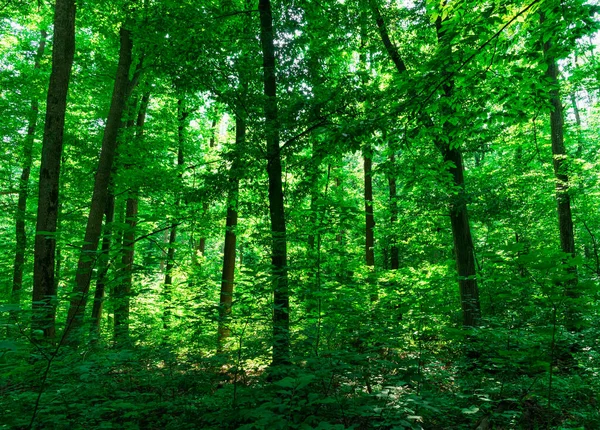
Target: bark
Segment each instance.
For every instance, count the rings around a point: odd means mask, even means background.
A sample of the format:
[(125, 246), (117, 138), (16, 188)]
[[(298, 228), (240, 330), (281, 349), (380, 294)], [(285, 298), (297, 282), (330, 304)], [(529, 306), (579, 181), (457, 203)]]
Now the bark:
[(397, 270), (399, 267), (399, 254), (395, 232), (395, 228), (398, 218), (397, 192), (397, 188), (395, 172), (395, 157), (392, 152), (389, 157), (390, 167), (391, 170), (388, 176), (389, 193), (390, 203), (390, 226), (392, 227), (392, 231), (390, 241), (390, 262), (391, 270)]
[[(161, 259), (159, 263), (159, 268), (160, 272), (164, 272), (165, 268), (166, 260), (168, 256), (168, 252), (163, 249), (161, 252)], [(169, 231), (168, 229), (163, 232), (163, 236), (162, 240), (165, 245), (167, 245), (167, 249), (168, 248), (170, 236), (170, 229)]]
[[(205, 256), (206, 246), (206, 238), (203, 231), (203, 235), (200, 239), (197, 248), (197, 253), (198, 251), (203, 258)], [(209, 206), (208, 202), (204, 202), (202, 206), (203, 214), (203, 218), (206, 218), (209, 210)]]
[[(126, 207), (125, 222), (127, 225), (123, 238), (123, 243), (121, 261), (121, 282), (117, 283), (114, 290), (115, 305), (114, 320), (114, 336), (115, 344), (120, 345), (128, 343), (129, 337), (130, 298), (133, 287), (133, 267), (135, 259), (135, 236), (137, 223), (138, 207), (138, 187), (135, 186), (130, 189), (126, 203)], [(127, 129), (132, 131), (135, 136), (131, 137), (131, 144), (134, 140), (139, 144), (143, 138), (143, 131), (150, 94), (147, 91), (142, 97), (136, 121), (132, 114), (128, 120)], [(135, 112), (137, 102), (131, 104), (131, 112)], [(132, 169), (133, 165), (129, 164), (125, 166), (126, 171)]]
[(216, 144), (216, 137), (217, 129), (216, 131), (217, 125), (217, 120), (215, 119), (213, 119), (211, 123), (211, 136), (209, 142), (209, 148), (214, 148)]
[(91, 333), (97, 336), (100, 334), (100, 328), (106, 285), (107, 276), (109, 268), (109, 255), (112, 239), (112, 225), (114, 221), (115, 203), (115, 196), (111, 191), (107, 200), (105, 212), (105, 219), (101, 250), (101, 254), (98, 261), (98, 275), (96, 285), (91, 317)]
[[(444, 161), (449, 167), (449, 172), (452, 176), (454, 188), (458, 191), (452, 198), (450, 205), (450, 216), (461, 304), (463, 316), (463, 327), (475, 327), (479, 325), (481, 317), (480, 303), (474, 249), (468, 214), (464, 175), (464, 166), (460, 146), (453, 141), (458, 131), (448, 120), (442, 124), (444, 135), (448, 138), (446, 142), (438, 139), (437, 146), (441, 150)], [(448, 118), (456, 114), (451, 105), (454, 87), (454, 81), (450, 77), (443, 86), (441, 110), (442, 117)], [(443, 30), (441, 17), (437, 17), (435, 24), (439, 44), (450, 64), (452, 64), (452, 49), (449, 35)]]
[[(16, 230), (16, 245), (14, 263), (13, 281), (11, 294), (10, 303), (20, 305), (24, 266), (26, 261), (25, 254), (27, 243), (25, 220), (27, 201), (29, 193), (29, 181), (33, 157), (33, 147), (38, 117), (39, 107), (39, 101), (35, 97), (31, 102), (28, 123), (27, 132), (24, 143), (22, 172), (19, 183), (17, 209), (15, 218)], [(47, 34), (46, 30), (40, 30), (40, 41), (34, 59), (34, 70), (39, 70), (42, 57), (45, 49)], [(17, 314), (13, 313), (12, 317), (17, 319)]]
[[(343, 249), (345, 232), (342, 227), (341, 225), (340, 227), (336, 234), (335, 240), (340, 250), (342, 250)], [(339, 172), (335, 172), (337, 173), (335, 177), (334, 183), (338, 194), (342, 192), (343, 190), (341, 189), (342, 185), (341, 180), (339, 176)], [(343, 271), (343, 267), (340, 275), (341, 276), (343, 277), (344, 269)], [(341, 223), (341, 216), (339, 220), (340, 221), (340, 225)], [(342, 266), (343, 266), (343, 262), (342, 261)]]
[(313, 141), (312, 145), (311, 164), (309, 175), (310, 185), (310, 211), (309, 216), (310, 222), (309, 226), (310, 228), (307, 243), (308, 251), (309, 251), (308, 255), (312, 257), (315, 247), (315, 232), (318, 227), (317, 224), (317, 204), (319, 189), (318, 190), (319, 176), (319, 170), (322, 156), (321, 158), (317, 153), (316, 142)]
[[(561, 250), (572, 257), (576, 255), (573, 223), (569, 190), (569, 181), (567, 160), (568, 156), (565, 149), (564, 138), (563, 111), (560, 93), (560, 85), (558, 80), (559, 72), (557, 61), (553, 53), (553, 43), (551, 37), (543, 46), (543, 52), (547, 67), (546, 76), (550, 83), (549, 94), (552, 110), (550, 114), (551, 137), (553, 160), (553, 168), (556, 181), (555, 185)], [(573, 265), (567, 265), (567, 271), (569, 278), (565, 283), (566, 295), (571, 298), (580, 297), (577, 288), (577, 268)], [(580, 316), (574, 305), (570, 303), (567, 306), (567, 330), (574, 331), (580, 328)], [(544, 25), (545, 17), (543, 11), (540, 16), (540, 23)]]
[(121, 260), (122, 280), (115, 286), (114, 291), (115, 306), (114, 315), (114, 340), (116, 345), (123, 345), (127, 343), (129, 338), (129, 329), (130, 297), (132, 288), (135, 242), (135, 232), (137, 223), (138, 205), (138, 197), (134, 195), (127, 198), (126, 207), (125, 222), (127, 225), (123, 240), (123, 251)]
[(475, 327), (479, 325), (481, 315), (478, 285), (476, 277), (476, 269), (473, 242), (469, 222), (465, 191), (464, 170), (461, 152), (459, 148), (451, 148), (447, 147), (443, 149), (443, 160), (450, 165), (449, 171), (453, 179), (453, 184), (459, 192), (454, 197), (450, 207), (450, 216), (459, 288), (463, 318), (463, 327)]
[(58, 216), (60, 167), (63, 145), (63, 139), (67, 96), (75, 48), (75, 25), (76, 5), (74, 0), (56, 0), (54, 22), (52, 68), (48, 90), (40, 170), (38, 207), (34, 251), (34, 281), (32, 306), (33, 310), (32, 330), (43, 330), (45, 338), (55, 338), (55, 311), (54, 298), (56, 294), (54, 274), (55, 266), (56, 236), (55, 237)]
[(229, 174), (229, 193), (227, 201), (227, 207), (225, 239), (219, 309), (218, 340), (218, 353), (223, 352), (225, 342), (231, 335), (231, 330), (229, 326), (229, 321), (231, 317), (233, 298), (236, 252), (236, 233), (238, 214), (237, 210), (239, 190), (239, 171), (241, 167), (240, 151), (244, 144), (246, 131), (245, 124), (240, 111), (236, 115), (236, 153)]
[[(211, 123), (211, 136), (209, 140), (209, 148), (214, 148), (216, 144), (216, 136), (217, 120), (213, 119)], [(206, 239), (205, 232), (204, 232), (198, 243), (196, 249), (196, 256), (198, 252), (203, 258), (205, 256), (206, 246)], [(209, 202), (203, 202), (202, 206), (203, 216), (205, 218), (207, 217), (210, 207)], [(195, 257), (196, 264), (198, 264), (198, 261)]]
[[(174, 266), (175, 250), (175, 246), (177, 234), (177, 227), (175, 224), (170, 228), (165, 274), (164, 287), (163, 291), (165, 302), (165, 308), (163, 316), (163, 326), (166, 331), (169, 327), (169, 323), (171, 312), (170, 308), (171, 304), (172, 290), (172, 271)], [(179, 98), (178, 103), (178, 152), (177, 165), (181, 168), (184, 163), (185, 123), (188, 114), (184, 109), (183, 100)], [(176, 209), (179, 205), (178, 197), (175, 202)]]
[(370, 7), (379, 31), (380, 36), (388, 54), (393, 62), (397, 70), (401, 75), (407, 71), (406, 66), (397, 48), (390, 39), (386, 24), (380, 11), (377, 0), (369, 0)]
[[(319, 186), (320, 168), (323, 158), (323, 152), (317, 139), (313, 138), (311, 148), (311, 163), (308, 172), (308, 176), (310, 191), (310, 227), (307, 246), (309, 251), (309, 256), (314, 255), (315, 245), (315, 233), (318, 229), (317, 222), (317, 204), (319, 193)], [(321, 69), (318, 59), (318, 52), (312, 52), (309, 46), (308, 66), (310, 77), (310, 83), (316, 93), (322, 86), (324, 80), (319, 73)], [(312, 104), (309, 118), (311, 123), (318, 123), (321, 113), (321, 108), (317, 96), (312, 100)], [(308, 22), (308, 31), (316, 31), (310, 20)]]
[(571, 103), (574, 113), (575, 118), (575, 122), (577, 126), (576, 133), (577, 131), (577, 139), (578, 143), (577, 147), (576, 156), (577, 158), (581, 158), (583, 154), (584, 147), (583, 142), (581, 128), (582, 122), (581, 124), (581, 119), (580, 112), (578, 107), (575, 93), (571, 93), (570, 96)]
[(171, 315), (172, 285), (172, 271), (174, 266), (175, 250), (175, 246), (177, 235), (177, 230), (176, 225), (173, 225), (170, 230), (169, 235), (167, 258), (165, 269), (165, 276), (163, 288), (163, 292), (165, 308), (163, 315), (163, 328), (168, 331), (169, 328), (169, 323)]
[[(375, 263), (374, 246), (374, 226), (373, 199), (372, 176), (372, 160), (369, 148), (364, 151), (363, 156), (364, 178), (364, 191), (365, 213), (365, 263), (369, 270), (374, 270)], [(373, 302), (377, 301), (379, 297), (376, 285), (371, 286), (373, 290), (370, 295), (370, 300)], [(376, 284), (375, 279), (371, 279), (371, 284)], [(373, 273), (369, 272), (369, 279), (372, 278)]]
[[(448, 143), (437, 138), (435, 143), (442, 154), (444, 161), (450, 165), (449, 172), (452, 177), (454, 186), (458, 191), (450, 206), (450, 215), (459, 288), (464, 327), (473, 327), (479, 324), (481, 314), (475, 262), (473, 242), (469, 222), (465, 191), (464, 170), (461, 150), (458, 145), (450, 143), (454, 132), (451, 128), (451, 124), (447, 121), (444, 125), (444, 135), (449, 137)], [(370, 5), (382, 40), (390, 57), (401, 75), (408, 73), (406, 66), (397, 49), (390, 40), (387, 28), (378, 7), (376, 0), (370, 0)], [(442, 35), (441, 19), (439, 17), (436, 21), (436, 29), (438, 36), (438, 41), (447, 58), (451, 60), (451, 47), (448, 42), (448, 38)], [(449, 106), (452, 95), (452, 79), (449, 79), (443, 88), (443, 102), (445, 106)], [(421, 120), (428, 127), (433, 127), (433, 120), (423, 113)], [(452, 112), (446, 111), (443, 116), (449, 116)]]
[[(123, 25), (120, 30), (120, 47), (118, 64), (110, 108), (104, 132), (98, 168), (96, 173), (93, 194), (86, 229), (83, 246), (79, 258), (74, 289), (70, 302), (67, 320), (66, 332), (64, 337), (68, 342), (76, 344), (82, 325), (92, 273), (101, 232), (103, 215), (105, 210), (112, 167), (118, 143), (118, 135), (126, 102), (126, 97), (129, 87), (129, 72), (132, 62), (132, 45), (131, 32)], [(132, 209), (128, 203), (128, 209)]]
[(374, 228), (373, 199), (372, 176), (372, 162), (371, 155), (365, 152), (363, 159), (364, 163), (364, 189), (365, 211), (365, 262), (368, 267), (374, 267), (375, 263), (374, 252)]
[(273, 313), (273, 358), (272, 365), (277, 366), (289, 363), (290, 346), (289, 325), (289, 296), (287, 262), (287, 247), (281, 159), (277, 102), (274, 36), (271, 5), (270, 0), (259, 0), (260, 30), (260, 38), (263, 56), (263, 69), (265, 104), (264, 109), (266, 124), (267, 162), (267, 171), (269, 182), (269, 194), (270, 216), (272, 236), (272, 259), (273, 291), (274, 308)]

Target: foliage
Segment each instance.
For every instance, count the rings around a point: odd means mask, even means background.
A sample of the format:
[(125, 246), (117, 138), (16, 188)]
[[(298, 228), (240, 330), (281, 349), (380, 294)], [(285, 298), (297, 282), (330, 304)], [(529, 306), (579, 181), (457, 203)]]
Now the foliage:
[[(60, 182), (60, 210), (57, 240), (57, 339), (46, 339), (30, 328), (35, 225), (46, 91), (51, 68), (49, 49), (36, 70), (33, 63), (42, 28), (51, 35), (53, 10), (42, 1), (37, 8), (14, 1), (0, 5), (0, 133), (0, 256), (0, 428), (289, 429), (600, 428), (599, 383), (600, 172), (597, 34), (597, 5), (576, 0), (559, 2), (431, 1), (406, 3), (374, 0), (272, 2), (276, 52), (276, 67), (290, 295), (291, 364), (272, 366), (273, 286), (265, 121), (259, 20), (255, 1), (139, 1), (128, 17), (134, 41), (131, 94), (121, 130), (110, 190), (115, 198), (115, 219), (102, 227), (110, 246), (94, 255), (93, 280), (79, 345), (64, 344), (62, 339), (83, 239), (118, 58), (118, 32), (130, 2), (87, 0), (78, 7), (76, 56), (69, 91)], [(483, 319), (476, 327), (463, 327), (450, 210), (461, 205), (467, 207)], [(550, 93), (558, 88), (564, 109), (566, 160), (576, 247), (575, 256), (561, 251), (553, 159)], [(21, 302), (11, 301), (19, 179), (25, 162), (24, 146), (32, 100), (40, 102), (26, 215), (27, 253)], [(237, 204), (235, 279), (229, 337), (218, 346), (226, 213), (232, 208), (231, 183), (239, 181)], [(365, 265), (365, 207), (363, 157), (373, 159), (375, 266)], [(114, 322), (123, 298), (116, 291), (131, 278), (128, 342), (115, 343)], [(91, 303), (103, 262), (107, 262), (106, 293), (99, 331), (92, 330)], [(558, 87), (548, 79), (543, 45), (549, 41), (561, 72)], [(382, 40), (377, 7), (390, 40), (408, 70), (400, 74)], [(465, 184), (456, 184), (452, 172), (457, 166), (444, 158), (443, 146), (460, 151)], [(124, 236), (134, 231), (134, 267), (123, 264)], [(151, 96), (144, 126), (134, 124), (145, 92)], [(127, 200), (135, 195), (138, 206), (135, 230), (126, 215)], [(236, 144), (236, 118), (244, 118), (246, 129), (243, 145)], [(574, 331), (568, 321), (574, 311), (582, 318)], [(399, 254), (399, 269), (391, 270), (394, 248)], [(577, 295), (568, 290), (575, 280)]]

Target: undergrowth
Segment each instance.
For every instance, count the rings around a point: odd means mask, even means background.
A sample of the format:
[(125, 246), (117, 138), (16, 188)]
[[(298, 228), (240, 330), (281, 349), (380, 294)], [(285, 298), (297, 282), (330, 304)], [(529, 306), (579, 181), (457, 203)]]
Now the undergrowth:
[[(177, 354), (165, 347), (141, 346), (118, 350), (98, 345), (82, 352), (60, 348), (44, 381), (42, 377), (47, 362), (43, 359), (32, 359), (31, 350), (25, 344), (2, 353), (0, 393), (1, 428), (8, 429), (252, 429), (487, 429), (600, 428), (598, 401), (598, 381), (599, 357), (586, 347), (574, 354), (568, 364), (556, 359), (550, 364), (548, 352), (523, 335), (516, 344), (500, 344), (502, 337), (498, 330), (490, 328), (467, 340), (437, 338), (413, 342), (409, 350), (371, 345), (320, 352), (319, 356), (299, 357), (294, 366), (272, 369), (258, 358), (241, 360), (224, 355)], [(549, 389), (550, 365), (553, 369), (551, 393)]]

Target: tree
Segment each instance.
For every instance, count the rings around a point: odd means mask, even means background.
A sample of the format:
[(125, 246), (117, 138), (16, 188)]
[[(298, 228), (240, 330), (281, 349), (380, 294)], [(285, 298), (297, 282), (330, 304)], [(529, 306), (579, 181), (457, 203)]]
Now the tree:
[[(450, 217), (454, 244), (454, 248), (464, 327), (473, 327), (478, 325), (481, 314), (478, 289), (476, 275), (474, 249), (465, 196), (464, 169), (460, 146), (450, 141), (455, 135), (447, 118), (452, 115), (451, 109), (452, 87), (451, 76), (444, 79), (441, 115), (445, 138), (435, 137), (435, 144), (442, 154), (444, 160), (453, 179), (453, 184), (458, 191), (450, 207)], [(376, 0), (370, 0), (370, 4), (381, 38), (390, 58), (394, 63), (398, 72), (402, 75), (408, 75), (406, 66), (397, 49), (391, 41), (384, 21), (378, 6)], [(441, 51), (450, 62), (451, 48), (448, 35), (443, 33), (441, 14), (436, 20), (436, 30)], [(425, 114), (420, 116), (425, 126), (432, 128), (434, 124), (432, 118)]]
[(32, 330), (42, 330), (45, 338), (55, 338), (55, 301), (56, 289), (54, 274), (55, 267), (56, 233), (59, 199), (59, 185), (67, 96), (75, 48), (75, 20), (76, 6), (73, 0), (56, 0), (54, 18), (52, 69), (48, 90), (39, 182), (39, 191), (34, 254), (34, 283), (32, 304), (34, 313), (32, 323)]
[(113, 227), (115, 207), (115, 199), (114, 190), (109, 190), (109, 194), (107, 199), (104, 217), (105, 217), (101, 249), (101, 254), (98, 258), (98, 271), (91, 317), (91, 331), (94, 336), (99, 336), (102, 317), (103, 304), (106, 291), (106, 285), (108, 278), (110, 251), (111, 245), (113, 241)]
[[(177, 225), (173, 224), (170, 229), (167, 256), (167, 261), (165, 270), (164, 289), (165, 302), (164, 323), (164, 328), (167, 330), (169, 326), (172, 277), (172, 271), (174, 267), (177, 230)], [(177, 103), (178, 109), (177, 115), (178, 115), (177, 135), (178, 139), (177, 166), (182, 170), (184, 163), (184, 156), (185, 134), (186, 120), (189, 114), (184, 105), (184, 99), (180, 98)], [(175, 207), (179, 206), (179, 197), (175, 202)]]
[[(551, 26), (546, 28), (543, 34), (543, 53), (546, 66), (546, 77), (549, 88), (549, 96), (551, 108), (550, 115), (551, 138), (553, 162), (553, 169), (556, 181), (556, 199), (561, 251), (573, 258), (576, 254), (574, 232), (569, 189), (568, 157), (564, 142), (563, 113), (562, 101), (560, 95), (559, 72), (553, 38), (555, 29)], [(572, 263), (567, 263), (569, 278), (566, 283), (566, 293), (568, 297), (573, 298), (579, 297), (577, 290), (577, 269)], [(567, 323), (568, 329), (572, 331), (578, 329), (581, 323), (573, 304), (569, 304)], [(540, 24), (545, 25), (547, 13), (556, 19), (560, 19), (560, 13), (554, 4), (553, 7), (540, 13)]]
[(241, 108), (236, 114), (236, 128), (234, 156), (229, 173), (229, 187), (227, 199), (227, 211), (225, 231), (225, 239), (223, 255), (223, 264), (219, 306), (218, 347), (219, 352), (223, 351), (224, 342), (231, 336), (231, 330), (229, 326), (229, 320), (231, 316), (233, 297), (235, 273), (236, 247), (237, 236), (236, 233), (238, 214), (239, 180), (239, 176), (242, 168), (241, 163), (241, 152), (244, 146), (246, 134), (245, 124)]
[[(39, 101), (35, 97), (31, 102), (31, 108), (28, 120), (27, 132), (23, 149), (23, 155), (22, 170), (19, 182), (18, 200), (15, 219), (16, 241), (12, 289), (11, 294), (11, 303), (19, 306), (21, 299), (21, 292), (23, 285), (23, 275), (27, 242), (25, 219), (27, 204), (29, 193), (29, 181), (33, 159), (33, 147), (38, 119), (39, 109)], [(40, 39), (34, 59), (34, 71), (40, 70), (41, 65), (41, 60), (44, 54), (47, 36), (47, 31), (44, 29), (40, 29)]]
[[(83, 245), (79, 259), (75, 284), (70, 302), (64, 338), (73, 343), (77, 343), (82, 325), (92, 273), (92, 268), (96, 259), (95, 255), (98, 245), (102, 227), (102, 220), (106, 205), (111, 172), (118, 141), (118, 135), (128, 95), (132, 84), (129, 79), (129, 72), (133, 61), (132, 54), (133, 45), (130, 31), (125, 23), (120, 30), (120, 45), (119, 58), (110, 109), (104, 132), (101, 151), (95, 178), (94, 190)], [(130, 214), (136, 211), (134, 202), (128, 202), (128, 208)]]
[(289, 295), (287, 265), (287, 245), (283, 190), (282, 185), (281, 151), (279, 137), (279, 129), (277, 101), (276, 71), (273, 20), (270, 0), (259, 0), (260, 28), (260, 38), (263, 55), (263, 71), (265, 102), (264, 109), (267, 147), (266, 152), (269, 183), (269, 206), (272, 236), (272, 247), (273, 317), (273, 366), (286, 365), (289, 361), (290, 338), (289, 331)]

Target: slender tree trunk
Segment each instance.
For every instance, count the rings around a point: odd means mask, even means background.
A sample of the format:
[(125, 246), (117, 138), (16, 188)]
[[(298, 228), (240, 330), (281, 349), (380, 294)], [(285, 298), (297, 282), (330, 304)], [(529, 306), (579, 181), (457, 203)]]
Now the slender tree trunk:
[(56, 0), (54, 22), (52, 68), (48, 90), (39, 182), (39, 191), (34, 258), (33, 318), (32, 323), (33, 330), (42, 330), (45, 338), (55, 338), (55, 309), (54, 298), (56, 294), (54, 277), (56, 242), (56, 229), (58, 216), (60, 167), (63, 145), (63, 138), (67, 96), (75, 48), (75, 25), (76, 5), (74, 0)]
[(276, 87), (276, 79), (274, 35), (271, 5), (270, 0), (259, 0), (260, 30), (260, 38), (263, 56), (264, 93), (266, 97), (264, 108), (266, 123), (267, 159), (267, 172), (269, 180), (269, 198), (272, 239), (272, 264), (274, 309), (273, 314), (273, 366), (286, 365), (290, 360), (289, 309), (289, 296), (287, 262), (287, 247), (282, 174)]
[(453, 148), (445, 147), (443, 151), (444, 162), (449, 162), (451, 166), (449, 170), (452, 176), (454, 185), (458, 192), (450, 206), (450, 216), (453, 238), (457, 272), (463, 317), (463, 327), (475, 327), (479, 325), (481, 315), (478, 285), (476, 277), (476, 269), (474, 253), (474, 247), (469, 222), (464, 181), (464, 171), (461, 152), (459, 148)]
[(372, 176), (372, 162), (371, 155), (366, 152), (363, 157), (364, 164), (364, 189), (365, 211), (365, 262), (368, 267), (374, 267), (375, 263), (374, 250), (374, 226), (373, 199)]
[[(375, 263), (374, 246), (374, 227), (375, 225), (373, 209), (372, 167), (372, 156), (370, 152), (371, 148), (367, 148), (363, 153), (364, 181), (364, 193), (365, 215), (365, 263), (369, 270), (374, 270)], [(370, 295), (370, 300), (373, 302), (377, 301), (379, 297), (376, 285), (370, 286), (373, 290)], [(371, 279), (371, 284), (376, 284), (375, 279)], [(370, 273), (368, 277), (373, 278), (373, 273)]]
[(128, 344), (129, 333), (130, 297), (132, 288), (134, 255), (135, 245), (135, 234), (137, 222), (138, 208), (138, 197), (134, 195), (127, 198), (125, 221), (127, 225), (123, 240), (123, 250), (121, 262), (121, 269), (123, 273), (121, 277), (121, 281), (115, 286), (113, 295), (115, 300), (114, 323), (114, 336), (115, 344), (120, 345)]
[(109, 267), (109, 255), (112, 239), (112, 225), (114, 221), (115, 203), (115, 197), (112, 191), (110, 192), (106, 203), (104, 228), (101, 249), (101, 254), (98, 260), (98, 273), (92, 310), (91, 319), (91, 333), (97, 337), (100, 333), (100, 328), (106, 284)]
[(390, 265), (391, 270), (397, 270), (399, 267), (399, 251), (398, 249), (395, 228), (398, 218), (397, 192), (397, 188), (395, 172), (395, 156), (393, 152), (389, 155), (390, 171), (388, 175), (389, 194), (390, 204), (390, 225), (392, 229), (390, 240)]
[[(160, 272), (164, 272), (166, 266), (166, 260), (168, 256), (168, 252), (163, 249), (161, 252), (161, 259), (159, 263), (159, 268)], [(169, 231), (168, 229), (163, 232), (163, 236), (162, 240), (165, 245), (167, 245), (167, 249), (168, 249), (170, 236), (170, 229)]]
[[(169, 322), (171, 313), (172, 285), (172, 271), (174, 266), (175, 250), (175, 246), (177, 234), (177, 226), (173, 225), (170, 230), (165, 273), (164, 288), (163, 292), (165, 301), (165, 308), (163, 316), (163, 326), (166, 331), (169, 327)], [(184, 161), (185, 127), (185, 123), (188, 113), (184, 110), (183, 99), (178, 99), (178, 155), (177, 164), (180, 169), (183, 167)], [(176, 198), (175, 205), (177, 208), (179, 205), (179, 198)]]
[(169, 324), (171, 316), (172, 285), (172, 272), (174, 267), (175, 249), (177, 234), (177, 228), (175, 224), (170, 228), (166, 263), (165, 270), (165, 276), (163, 288), (164, 303), (163, 324), (163, 328), (168, 331), (169, 328)]
[(318, 188), (319, 178), (319, 170), (321, 161), (321, 157), (317, 155), (316, 144), (313, 140), (312, 148), (310, 174), (310, 211), (309, 216), (310, 222), (309, 233), (307, 243), (308, 255), (311, 259), (315, 249), (315, 239), (317, 224), (317, 202), (319, 190)]
[[(342, 226), (340, 226), (336, 234), (335, 240), (340, 250), (343, 250), (345, 232)], [(339, 176), (339, 171), (336, 172), (334, 183), (337, 193), (342, 193), (342, 184), (341, 180)], [(344, 268), (342, 268), (340, 275), (343, 279), (344, 275)], [(340, 220), (341, 225), (341, 219)]]
[[(74, 289), (70, 303), (68, 314), (65, 338), (68, 342), (76, 344), (81, 330), (92, 273), (101, 232), (103, 215), (105, 210), (112, 167), (118, 142), (118, 133), (121, 126), (122, 118), (130, 83), (129, 78), (129, 72), (132, 62), (132, 45), (131, 32), (123, 25), (120, 30), (120, 44), (119, 59), (110, 108), (104, 132), (98, 168), (96, 173), (93, 193), (84, 240), (84, 244), (79, 258)], [(133, 210), (132, 203), (127, 202), (128, 209)]]
[[(135, 259), (135, 239), (138, 211), (138, 189), (136, 185), (129, 190), (126, 205), (125, 223), (128, 225), (124, 233), (121, 263), (122, 274), (120, 282), (116, 284), (114, 291), (115, 304), (114, 335), (115, 344), (120, 345), (128, 344), (129, 338), (129, 329), (130, 299), (133, 288), (133, 267)], [(131, 143), (137, 143), (139, 146), (143, 138), (143, 133), (148, 103), (151, 95), (147, 91), (142, 97), (136, 121), (133, 120), (134, 116), (132, 115), (129, 120), (127, 126), (127, 130), (131, 130), (135, 136), (131, 136)], [(132, 112), (135, 112), (137, 103), (135, 102), (130, 105)], [(133, 165), (129, 164), (125, 166), (126, 171), (132, 169)]]
[[(38, 117), (39, 107), (39, 101), (35, 97), (31, 102), (28, 122), (28, 126), (23, 149), (23, 166), (19, 184), (18, 201), (15, 219), (16, 229), (16, 243), (14, 263), (13, 281), (10, 302), (11, 304), (20, 305), (21, 293), (23, 281), (23, 274), (25, 262), (25, 255), (27, 244), (25, 221), (27, 202), (29, 191), (29, 180), (33, 157), (33, 147)], [(40, 65), (45, 49), (47, 33), (43, 28), (40, 32), (40, 41), (34, 59), (34, 71), (40, 70)], [(11, 313), (12, 316), (15, 320), (19, 314)]]
[[(543, 46), (543, 52), (547, 67), (546, 76), (550, 83), (549, 95), (552, 108), (550, 115), (551, 137), (553, 160), (553, 168), (556, 181), (556, 197), (561, 251), (573, 257), (576, 255), (573, 223), (569, 190), (569, 182), (567, 156), (564, 140), (563, 111), (560, 93), (560, 85), (558, 80), (559, 72), (558, 65), (555, 58), (552, 37)], [(577, 288), (578, 281), (576, 265), (569, 265), (567, 269), (570, 277), (565, 284), (567, 296), (571, 298), (580, 297)], [(575, 305), (568, 303), (567, 308), (567, 329), (571, 331), (578, 330), (581, 322), (580, 315)], [(545, 21), (545, 15), (542, 11), (539, 22), (543, 25)]]
[[(477, 278), (474, 248), (469, 220), (464, 175), (464, 166), (460, 145), (454, 144), (451, 140), (455, 139), (456, 129), (448, 120), (442, 124), (444, 135), (448, 137), (448, 141), (438, 140), (437, 145), (440, 149), (445, 163), (449, 165), (449, 171), (453, 179), (454, 188), (459, 192), (453, 196), (450, 206), (450, 217), (452, 230), (460, 296), (463, 316), (463, 327), (478, 327), (481, 317), (479, 293)], [(435, 21), (438, 43), (451, 64), (452, 49), (449, 35), (442, 29), (442, 20), (439, 16)], [(455, 83), (451, 77), (443, 86), (443, 97), (449, 101), (442, 105), (442, 116), (447, 118), (455, 115), (455, 111), (450, 107)]]
[(583, 154), (584, 144), (583, 146), (582, 132), (581, 125), (582, 127), (580, 112), (577, 103), (576, 97), (576, 93), (574, 92), (570, 94), (570, 99), (574, 114), (575, 118), (575, 122), (577, 126), (576, 132), (577, 134), (577, 142), (578, 142), (577, 146), (576, 157), (581, 158)]
[[(197, 248), (197, 252), (203, 257), (205, 256), (206, 246), (206, 237), (203, 231), (203, 234), (199, 241)], [(209, 208), (209, 203), (207, 202), (203, 202), (202, 208), (203, 214), (203, 218), (206, 218), (208, 214)]]
[(231, 317), (233, 298), (236, 252), (236, 233), (238, 214), (237, 210), (239, 190), (239, 171), (241, 167), (240, 151), (244, 144), (246, 130), (244, 121), (241, 116), (241, 109), (236, 115), (236, 139), (235, 148), (236, 154), (230, 169), (229, 176), (229, 194), (227, 200), (227, 209), (225, 239), (220, 297), (219, 310), (218, 339), (218, 353), (223, 352), (225, 342), (231, 335), (231, 330), (229, 326), (229, 321)]
[[(213, 149), (216, 145), (217, 123), (218, 123), (216, 119), (213, 119), (211, 123), (211, 136), (209, 142), (209, 148)], [(206, 246), (206, 238), (204, 231), (196, 247), (196, 253), (199, 253), (203, 257), (205, 256)], [(206, 218), (209, 212), (210, 207), (209, 203), (206, 201), (202, 203), (203, 218)], [(195, 259), (197, 264), (199, 263), (197, 259)]]
[(217, 124), (217, 119), (213, 119), (211, 123), (211, 136), (209, 142), (209, 148), (214, 148), (216, 145)]

